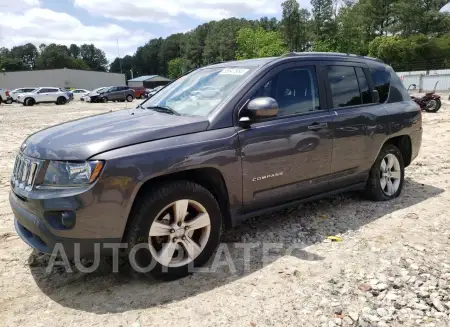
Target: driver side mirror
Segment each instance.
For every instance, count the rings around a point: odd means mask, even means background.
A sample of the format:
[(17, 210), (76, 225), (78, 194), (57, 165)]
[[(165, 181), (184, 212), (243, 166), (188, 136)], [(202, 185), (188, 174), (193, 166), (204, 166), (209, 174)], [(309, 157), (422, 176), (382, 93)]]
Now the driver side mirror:
[(260, 119), (276, 117), (278, 113), (279, 109), (278, 104), (276, 100), (270, 97), (261, 97), (250, 100), (247, 104), (241, 111), (239, 115), (239, 122), (242, 124), (247, 125)]

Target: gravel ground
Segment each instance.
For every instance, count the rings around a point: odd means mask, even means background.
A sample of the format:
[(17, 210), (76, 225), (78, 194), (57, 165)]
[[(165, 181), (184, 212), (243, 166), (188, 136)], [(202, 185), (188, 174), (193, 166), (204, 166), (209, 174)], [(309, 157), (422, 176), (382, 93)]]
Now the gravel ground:
[[(13, 105), (0, 108), (0, 325), (13, 326), (244, 326), (450, 326), (450, 258), (448, 254), (450, 231), (447, 214), (450, 208), (450, 136), (450, 103), (446, 101), (438, 114), (424, 114), (424, 137), (420, 156), (406, 171), (405, 187), (401, 197), (390, 202), (376, 203), (364, 200), (359, 194), (346, 194), (292, 208), (276, 213), (255, 218), (224, 234), (221, 260), (232, 259), (233, 265), (222, 265), (213, 273), (197, 273), (181, 280), (163, 283), (131, 274), (65, 272), (55, 269), (46, 273), (47, 256), (34, 252), (18, 238), (13, 227), (13, 218), (8, 201), (9, 178), (16, 150), (27, 135), (42, 128), (68, 120), (118, 109), (125, 104), (88, 104), (74, 103), (64, 106), (36, 106), (31, 108)], [(235, 245), (242, 242), (255, 244), (249, 260), (245, 260), (244, 251)], [(285, 248), (271, 251), (268, 259), (262, 243), (282, 243)], [(302, 247), (289, 254), (286, 249), (299, 243)], [(340, 236), (339, 242), (329, 241), (328, 236)]]

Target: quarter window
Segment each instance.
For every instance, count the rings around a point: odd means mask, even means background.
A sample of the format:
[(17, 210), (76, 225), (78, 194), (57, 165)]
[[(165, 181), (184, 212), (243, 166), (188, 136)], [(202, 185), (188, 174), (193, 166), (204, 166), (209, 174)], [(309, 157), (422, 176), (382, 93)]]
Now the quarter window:
[(312, 112), (320, 109), (317, 80), (314, 66), (304, 66), (301, 67), (283, 70), (265, 83), (255, 94), (252, 98), (261, 97), (272, 97), (277, 101), (279, 108), (278, 116), (285, 116)]
[(328, 80), (330, 84), (333, 102), (333, 107), (336, 108), (346, 107), (350, 106), (361, 105), (362, 101), (357, 78), (354, 67), (344, 66), (327, 66)]
[(385, 103), (387, 100), (389, 95), (390, 83), (390, 74), (389, 72), (382, 69), (371, 69), (371, 76), (375, 86), (375, 89), (378, 91), (380, 99), (380, 103)]

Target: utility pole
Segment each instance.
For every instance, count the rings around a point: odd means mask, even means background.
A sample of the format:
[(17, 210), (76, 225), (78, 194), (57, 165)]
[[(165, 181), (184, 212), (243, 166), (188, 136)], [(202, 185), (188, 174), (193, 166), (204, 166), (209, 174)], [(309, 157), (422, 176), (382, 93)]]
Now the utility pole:
[(119, 42), (117, 37), (116, 39), (117, 43), (117, 47), (118, 55), (120, 66), (120, 70), (121, 74), (123, 73), (122, 70), (122, 58), (120, 57)]

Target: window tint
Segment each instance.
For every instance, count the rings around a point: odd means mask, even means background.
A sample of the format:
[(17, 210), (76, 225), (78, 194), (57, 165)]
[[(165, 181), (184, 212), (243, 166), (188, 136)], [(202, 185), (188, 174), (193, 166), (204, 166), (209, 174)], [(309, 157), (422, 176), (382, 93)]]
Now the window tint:
[(327, 66), (328, 78), (330, 84), (333, 101), (333, 107), (335, 108), (351, 106), (362, 104), (361, 95), (360, 95), (358, 82), (355, 71), (354, 67), (344, 66)]
[(39, 90), (39, 93), (47, 93), (51, 92), (50, 89), (46, 88), (43, 88)]
[(363, 104), (368, 104), (372, 103), (372, 98), (368, 83), (365, 75), (363, 69), (359, 67), (355, 67), (356, 74), (358, 79), (359, 87), (362, 99)]
[(278, 116), (284, 116), (305, 113), (320, 110), (317, 79), (315, 69), (311, 66), (288, 69), (280, 72), (266, 83), (256, 92), (252, 98), (261, 97), (272, 97), (277, 101), (279, 108)]
[(46, 92), (50, 93), (54, 93), (59, 91), (59, 90), (54, 88), (45, 89), (48, 90)]
[(384, 103), (387, 101), (389, 93), (390, 85), (390, 73), (387, 71), (383, 69), (371, 69), (371, 74), (373, 82), (374, 82), (375, 88), (378, 92), (380, 97), (380, 103)]

